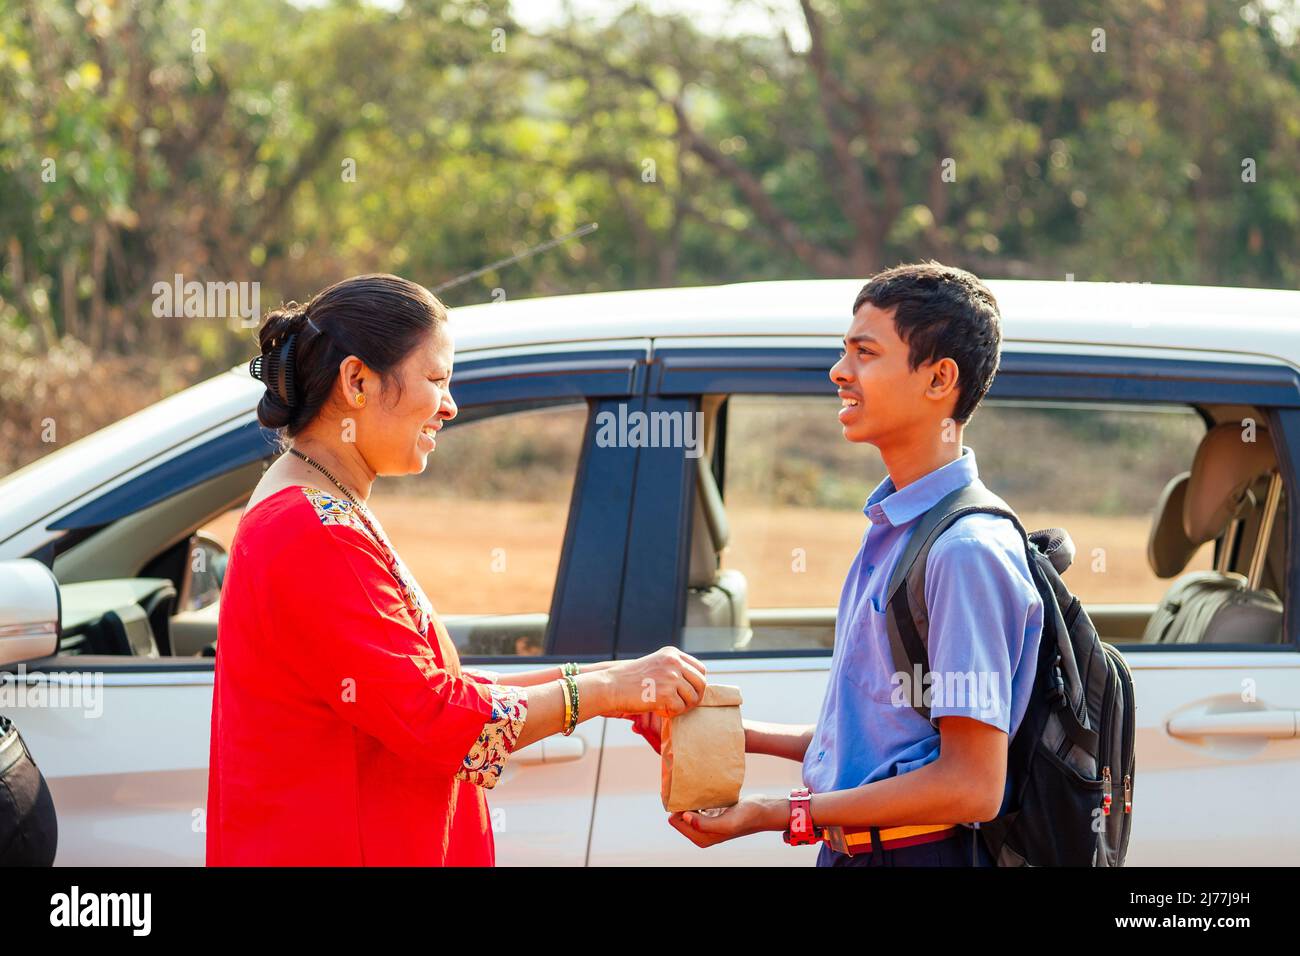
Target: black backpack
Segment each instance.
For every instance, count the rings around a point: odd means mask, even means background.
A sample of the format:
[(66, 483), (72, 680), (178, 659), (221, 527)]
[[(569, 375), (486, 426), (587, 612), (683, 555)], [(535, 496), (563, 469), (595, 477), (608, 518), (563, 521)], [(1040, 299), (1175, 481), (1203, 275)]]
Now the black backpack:
[[(1059, 577), (1073, 559), (1074, 545), (1060, 528), (1027, 533), (1012, 509), (977, 480), (943, 498), (921, 517), (889, 581), (887, 625), (896, 669), (905, 674), (928, 673), (928, 616), (924, 602), (926, 559), (939, 536), (962, 516), (976, 512), (1005, 516), (1024, 538), (1029, 569), (1045, 609), (1035, 679), (1026, 712), (1009, 744), (1008, 769), (1012, 796), (1002, 817), (974, 825), (998, 866), (1123, 866), (1129, 840), (1134, 776), (1135, 701), (1131, 674), (1120, 652), (1099, 639), (1091, 620)], [(929, 708), (913, 697), (913, 708), (928, 721)]]
[(53, 801), (45, 779), (37, 767), (16, 727), (8, 717), (0, 714), (0, 867), (23, 866), (51, 866), (55, 858), (57, 845), (57, 821)]

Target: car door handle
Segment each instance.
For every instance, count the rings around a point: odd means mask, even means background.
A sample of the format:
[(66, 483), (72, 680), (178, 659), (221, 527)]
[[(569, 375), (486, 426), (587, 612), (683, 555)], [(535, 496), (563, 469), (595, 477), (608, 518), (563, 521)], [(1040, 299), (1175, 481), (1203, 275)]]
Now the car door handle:
[(507, 764), (527, 766), (541, 764), (550, 764), (574, 761), (579, 759), (585, 755), (586, 747), (585, 740), (575, 735), (566, 737), (562, 735), (541, 740), (513, 753)]
[(549, 764), (567, 762), (578, 760), (585, 755), (586, 745), (584, 738), (573, 735), (567, 736), (560, 735), (551, 737), (542, 741), (544, 749), (544, 762)]
[(1169, 720), (1166, 726), (1170, 735), (1177, 737), (1197, 737), (1216, 736), (1239, 737), (1258, 737), (1276, 739), (1293, 738), (1297, 736), (1297, 711), (1268, 709), (1235, 712), (1199, 713), (1180, 715)]

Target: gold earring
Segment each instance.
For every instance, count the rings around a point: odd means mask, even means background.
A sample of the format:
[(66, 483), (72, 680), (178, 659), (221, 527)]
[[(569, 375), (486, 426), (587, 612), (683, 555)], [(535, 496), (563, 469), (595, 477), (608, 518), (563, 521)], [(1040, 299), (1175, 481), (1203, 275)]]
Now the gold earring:
[(357, 407), (364, 407), (365, 403), (365, 397), (364, 393), (358, 392), (356, 396), (356, 403)]

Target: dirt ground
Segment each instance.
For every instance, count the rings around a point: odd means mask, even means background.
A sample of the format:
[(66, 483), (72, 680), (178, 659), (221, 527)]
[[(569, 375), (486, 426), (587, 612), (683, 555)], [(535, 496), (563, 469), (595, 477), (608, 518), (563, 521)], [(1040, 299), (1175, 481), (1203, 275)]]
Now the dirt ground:
[[(565, 529), (565, 515), (547, 504), (467, 500), (441, 501), (424, 497), (377, 494), (373, 508), (399, 553), (441, 614), (547, 612)], [(837, 605), (844, 574), (860, 542), (867, 521), (861, 512), (791, 507), (778, 509), (733, 505), (728, 508), (733, 540), (723, 566), (741, 570), (749, 581), (750, 607), (832, 607)], [(1104, 518), (1062, 512), (1049, 515), (1026, 512), (1021, 516), (1028, 529), (1057, 525), (1069, 531), (1077, 547), (1076, 561), (1063, 580), (1086, 603), (1156, 602), (1170, 583), (1154, 577), (1145, 560), (1149, 518), (1143, 516)], [(206, 529), (229, 545), (240, 512), (231, 512)], [(1209, 568), (1209, 547), (1201, 551), (1189, 569)]]

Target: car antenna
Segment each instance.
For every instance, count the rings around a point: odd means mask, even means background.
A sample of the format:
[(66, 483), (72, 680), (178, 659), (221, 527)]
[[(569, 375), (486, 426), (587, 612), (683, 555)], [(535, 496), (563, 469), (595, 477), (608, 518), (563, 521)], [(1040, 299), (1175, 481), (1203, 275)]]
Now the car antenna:
[(519, 254), (493, 262), (485, 266), (449, 280), (431, 288), (430, 291), (436, 294), (474, 279), (488, 272), (546, 250), (574, 238), (581, 237), (597, 230), (599, 223), (591, 222), (568, 234), (537, 245)]

